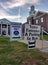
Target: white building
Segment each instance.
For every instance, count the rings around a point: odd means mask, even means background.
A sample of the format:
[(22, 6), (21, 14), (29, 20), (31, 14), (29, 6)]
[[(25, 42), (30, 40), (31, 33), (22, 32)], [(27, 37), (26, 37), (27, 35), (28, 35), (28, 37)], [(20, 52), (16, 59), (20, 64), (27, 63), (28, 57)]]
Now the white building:
[(0, 19), (0, 36), (10, 36), (10, 27), (13, 23), (14, 26), (16, 23), (17, 22), (12, 22), (4, 18), (5, 19)]

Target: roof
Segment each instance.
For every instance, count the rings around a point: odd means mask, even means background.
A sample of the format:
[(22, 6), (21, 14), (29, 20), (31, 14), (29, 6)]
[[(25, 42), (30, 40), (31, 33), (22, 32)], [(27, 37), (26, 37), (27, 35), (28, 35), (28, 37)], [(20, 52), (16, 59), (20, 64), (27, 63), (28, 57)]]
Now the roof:
[(17, 24), (21, 25), (21, 23), (13, 22), (10, 21), (5, 18), (1, 19), (0, 20), (0, 24), (3, 23), (1, 24), (6, 24), (15, 25), (19, 25)]
[(39, 16), (43, 14), (48, 14), (47, 12), (39, 11), (37, 11), (36, 16)]
[(21, 23), (14, 22), (10, 22), (12, 26), (13, 25), (21, 25)]
[(11, 21), (8, 20), (4, 18), (2, 19), (0, 19), (0, 23), (5, 24), (10, 24)]

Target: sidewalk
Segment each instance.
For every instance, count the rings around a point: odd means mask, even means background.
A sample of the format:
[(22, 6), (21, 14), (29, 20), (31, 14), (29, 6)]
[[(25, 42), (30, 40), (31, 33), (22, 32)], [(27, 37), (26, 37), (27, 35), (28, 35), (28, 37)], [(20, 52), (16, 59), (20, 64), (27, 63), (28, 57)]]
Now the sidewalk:
[[(48, 54), (48, 41), (44, 40), (43, 41), (41, 40), (37, 40), (36, 43), (35, 48), (39, 48), (38, 49), (43, 52), (47, 52)], [(22, 40), (19, 42), (22, 42), (28, 44), (28, 41), (26, 40)]]
[(48, 48), (48, 41), (44, 40), (37, 40), (36, 43), (36, 48), (42, 49), (43, 48)]
[(44, 48), (39, 51), (43, 52), (48, 53), (48, 48)]

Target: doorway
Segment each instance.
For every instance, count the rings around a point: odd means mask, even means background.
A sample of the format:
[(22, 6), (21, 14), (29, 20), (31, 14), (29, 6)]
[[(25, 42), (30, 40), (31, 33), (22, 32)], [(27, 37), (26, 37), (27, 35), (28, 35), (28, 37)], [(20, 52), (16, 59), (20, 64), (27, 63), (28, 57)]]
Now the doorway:
[(2, 35), (7, 35), (7, 25), (6, 24), (2, 24)]

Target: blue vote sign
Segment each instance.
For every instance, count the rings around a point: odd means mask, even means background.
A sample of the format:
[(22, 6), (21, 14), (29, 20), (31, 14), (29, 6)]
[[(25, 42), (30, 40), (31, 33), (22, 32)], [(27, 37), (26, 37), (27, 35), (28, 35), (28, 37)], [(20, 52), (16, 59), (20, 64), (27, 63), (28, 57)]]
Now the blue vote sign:
[(18, 35), (19, 33), (19, 31), (14, 31), (14, 35)]

